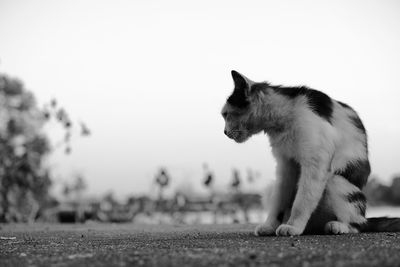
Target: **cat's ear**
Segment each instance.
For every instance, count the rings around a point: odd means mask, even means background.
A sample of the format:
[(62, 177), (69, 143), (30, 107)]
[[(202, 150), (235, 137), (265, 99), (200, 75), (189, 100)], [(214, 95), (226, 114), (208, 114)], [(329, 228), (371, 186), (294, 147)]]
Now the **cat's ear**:
[(243, 75), (238, 72), (234, 70), (232, 70), (231, 73), (234, 82), (235, 88), (235, 89), (244, 90), (248, 91), (251, 85), (252, 81)]
[(252, 82), (247, 78), (243, 75), (239, 73), (236, 71), (232, 70), (231, 73), (234, 83), (234, 90), (232, 94), (227, 100), (227, 102), (233, 106), (240, 108), (244, 108), (248, 106), (249, 104), (249, 100), (250, 90)]
[(250, 95), (250, 89), (254, 82), (242, 74), (241, 74), (235, 70), (232, 70), (231, 72), (233, 80), (233, 81), (235, 84), (235, 90), (241, 90), (245, 92), (247, 96), (249, 93)]

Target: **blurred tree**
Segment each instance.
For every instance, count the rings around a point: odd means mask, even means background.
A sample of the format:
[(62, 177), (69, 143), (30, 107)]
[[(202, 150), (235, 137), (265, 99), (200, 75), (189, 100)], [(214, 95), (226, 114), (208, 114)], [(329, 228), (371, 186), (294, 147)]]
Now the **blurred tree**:
[(400, 205), (400, 177), (398, 176), (393, 177), (391, 185), (387, 185), (381, 184), (380, 180), (377, 176), (372, 176), (367, 184), (363, 190), (368, 200), (368, 204), (373, 206), (386, 205)]
[[(35, 218), (41, 207), (44, 207), (51, 200), (48, 192), (51, 182), (49, 171), (43, 164), (46, 156), (50, 151), (50, 143), (48, 138), (43, 131), (43, 127), (46, 122), (50, 120), (52, 116), (56, 114), (57, 119), (62, 125), (67, 135), (71, 136), (71, 130), (72, 124), (65, 110), (57, 108), (57, 102), (53, 99), (49, 106), (42, 110), (38, 107), (34, 95), (25, 89), (21, 81), (0, 73), (0, 222), (17, 221), (29, 221)], [(69, 145), (70, 138), (64, 138), (64, 143)]]
[(391, 195), (393, 203), (393, 204), (398, 205), (400, 205), (400, 176), (398, 175), (394, 177), (393, 178), (391, 186)]

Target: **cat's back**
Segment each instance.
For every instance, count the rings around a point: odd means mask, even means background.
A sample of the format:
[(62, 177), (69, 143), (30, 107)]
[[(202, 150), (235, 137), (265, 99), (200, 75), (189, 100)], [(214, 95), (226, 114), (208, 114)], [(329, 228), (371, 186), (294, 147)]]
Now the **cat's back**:
[(332, 124), (335, 129), (336, 135), (334, 156), (332, 162), (332, 168), (335, 173), (344, 176), (354, 184), (361, 188), (366, 182), (370, 172), (370, 166), (368, 158), (368, 148), (367, 133), (363, 123), (355, 110), (345, 103), (338, 101), (334, 101), (334, 110), (332, 118)]
[(368, 152), (367, 133), (363, 123), (356, 111), (350, 106), (340, 101), (337, 101), (321, 91), (302, 86), (296, 87), (271, 86), (274, 93), (286, 100), (290, 106), (291, 113), (284, 112), (288, 105), (281, 107), (277, 105), (277, 111), (281, 110), (285, 116), (290, 118), (283, 131), (276, 135), (269, 136), (270, 138), (274, 153), (294, 158), (299, 162), (310, 153), (318, 157), (318, 151), (309, 149), (310, 147), (317, 148), (332, 157), (330, 168), (334, 173), (343, 176), (352, 183), (360, 188), (365, 185), (370, 172), (370, 167), (368, 157)]
[(364, 125), (357, 112), (353, 108), (346, 104), (340, 101), (333, 100), (333, 109), (331, 121), (332, 126), (334, 127), (339, 137), (338, 142), (342, 142), (349, 141), (356, 143), (360, 143), (367, 148), (367, 133)]
[[(341, 142), (345, 139), (350, 139), (356, 142), (362, 140), (360, 141), (366, 142), (367, 136), (364, 125), (356, 111), (350, 106), (344, 102), (338, 101), (321, 91), (303, 86), (299, 87), (285, 87), (277, 86), (272, 89), (276, 92), (295, 101), (294, 107), (295, 113), (295, 127), (301, 127), (302, 124), (309, 128), (316, 130), (316, 128), (324, 128), (328, 131), (333, 128)], [(313, 125), (306, 125), (310, 123)]]

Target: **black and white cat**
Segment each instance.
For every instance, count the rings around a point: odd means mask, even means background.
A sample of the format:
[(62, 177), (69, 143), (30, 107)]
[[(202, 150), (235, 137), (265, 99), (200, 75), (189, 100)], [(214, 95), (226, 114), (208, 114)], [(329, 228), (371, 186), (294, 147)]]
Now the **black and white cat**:
[(245, 142), (252, 135), (263, 132), (269, 136), (273, 154), (277, 161), (277, 178), (272, 198), (272, 204), (266, 221), (255, 229), (255, 235), (272, 235), (289, 236), (307, 233), (324, 233), (335, 234), (356, 233), (362, 231), (400, 231), (400, 218), (365, 218), (366, 199), (361, 190), (366, 183), (370, 172), (366, 131), (358, 115), (350, 106), (332, 99), (322, 92), (304, 87), (291, 87), (275, 86), (265, 82), (254, 82), (235, 71), (231, 71), (235, 87), (221, 111), (226, 123), (224, 133), (230, 138), (239, 143)]

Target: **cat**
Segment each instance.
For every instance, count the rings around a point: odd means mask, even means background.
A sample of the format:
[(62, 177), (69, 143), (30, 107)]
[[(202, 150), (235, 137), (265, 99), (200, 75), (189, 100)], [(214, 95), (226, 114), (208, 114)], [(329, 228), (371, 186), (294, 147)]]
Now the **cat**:
[(365, 218), (366, 199), (361, 190), (366, 183), (371, 170), (368, 155), (367, 133), (363, 124), (355, 110), (345, 103), (333, 99), (324, 93), (304, 86), (298, 87), (288, 87), (272, 85), (266, 82), (254, 82), (236, 71), (231, 71), (234, 84), (233, 92), (228, 98), (221, 113), (225, 121), (224, 134), (238, 143), (243, 143), (253, 135), (263, 132), (268, 135), (273, 154), (277, 162), (277, 179), (272, 195), (271, 205), (266, 222), (257, 226), (254, 233), (258, 236), (274, 235), (283, 236), (291, 236), (305, 234), (339, 234), (382, 231), (400, 231), (400, 218)]

